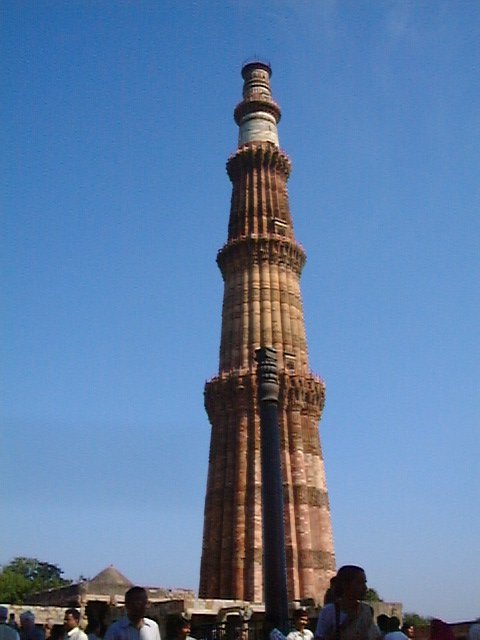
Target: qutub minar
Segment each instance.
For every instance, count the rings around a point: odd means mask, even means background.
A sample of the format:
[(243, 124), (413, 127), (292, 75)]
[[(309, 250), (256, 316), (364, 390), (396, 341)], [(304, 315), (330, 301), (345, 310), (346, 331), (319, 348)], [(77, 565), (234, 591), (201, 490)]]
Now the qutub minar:
[(234, 117), (239, 129), (238, 149), (227, 161), (227, 172), (233, 185), (227, 242), (218, 254), (217, 260), (224, 282), (219, 372), (205, 387), (205, 406), (212, 427), (207, 485), (199, 594), (201, 598), (237, 599), (258, 602), (263, 600), (260, 432), (255, 349), (272, 346), (277, 352), (280, 388), (279, 417), (284, 496), (288, 596), (290, 601), (312, 597), (319, 604), (335, 571), (335, 562), (329, 503), (318, 426), (324, 403), (324, 383), (309, 370), (303, 309), (299, 282), (306, 255), (294, 236), (286, 185), (291, 167), (288, 157), (280, 150), (277, 128), (281, 113), (271, 94), (270, 83), (271, 69), (266, 63), (252, 62), (243, 67), (243, 99), (234, 110)]

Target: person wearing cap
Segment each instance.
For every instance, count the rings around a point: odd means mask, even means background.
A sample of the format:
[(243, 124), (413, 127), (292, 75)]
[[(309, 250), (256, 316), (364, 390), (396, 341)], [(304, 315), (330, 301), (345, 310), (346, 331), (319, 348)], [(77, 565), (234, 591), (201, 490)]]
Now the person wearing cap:
[(0, 640), (19, 640), (19, 635), (17, 631), (11, 625), (7, 624), (8, 612), (8, 608), (0, 605)]
[(43, 631), (35, 626), (35, 615), (30, 611), (26, 611), (20, 614), (20, 640), (44, 640)]
[(80, 612), (74, 608), (70, 608), (65, 611), (64, 618), (64, 630), (65, 628), (64, 640), (88, 640), (86, 633), (79, 627), (80, 617)]

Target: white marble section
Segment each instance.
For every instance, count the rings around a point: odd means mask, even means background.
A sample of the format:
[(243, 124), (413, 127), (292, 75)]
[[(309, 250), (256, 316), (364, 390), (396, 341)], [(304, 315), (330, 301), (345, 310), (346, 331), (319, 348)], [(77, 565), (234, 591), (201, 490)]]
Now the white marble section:
[(257, 111), (253, 113), (245, 115), (239, 127), (239, 136), (238, 145), (239, 147), (250, 142), (271, 142), (279, 148), (279, 142), (276, 121), (275, 117), (269, 113), (261, 111)]

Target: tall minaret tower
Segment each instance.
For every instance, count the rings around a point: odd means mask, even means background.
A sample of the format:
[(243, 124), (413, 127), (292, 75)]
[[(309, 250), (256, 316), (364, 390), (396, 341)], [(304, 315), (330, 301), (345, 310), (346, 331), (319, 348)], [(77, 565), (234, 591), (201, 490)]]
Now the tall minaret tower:
[(205, 387), (205, 406), (212, 427), (206, 499), (199, 597), (263, 601), (260, 442), (260, 424), (257, 390), (255, 350), (260, 347), (273, 347), (277, 352), (280, 384), (279, 417), (284, 490), (287, 565), (289, 599), (312, 598), (321, 603), (335, 568), (330, 512), (318, 426), (324, 402), (324, 383), (309, 370), (303, 310), (299, 282), (306, 255), (294, 237), (286, 183), (290, 172), (290, 160), (280, 149), (277, 128), (281, 113), (271, 94), (269, 65), (254, 61), (243, 67), (243, 99), (234, 110), (234, 117), (239, 129), (238, 149), (227, 161), (227, 171), (233, 186), (227, 242), (216, 257), (224, 282), (219, 372)]

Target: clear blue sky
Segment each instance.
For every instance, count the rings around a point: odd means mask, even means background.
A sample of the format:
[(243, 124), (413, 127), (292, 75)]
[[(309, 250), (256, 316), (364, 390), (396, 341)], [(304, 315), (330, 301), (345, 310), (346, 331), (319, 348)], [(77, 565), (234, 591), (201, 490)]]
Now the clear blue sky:
[(273, 93), (284, 113), (279, 128), (281, 144), (294, 162), (289, 190), (296, 235), (309, 256), (302, 280), (311, 369), (326, 380), (327, 400), (321, 427), (338, 565), (352, 561), (365, 566), (370, 583), (385, 600), (403, 601), (405, 609), (454, 621), (480, 616), (479, 329), (480, 4), (476, 0), (423, 2), (303, 1), (39, 1), (4, 0), (2, 7), (2, 59), (3, 290), (2, 525), (0, 564), (20, 554), (59, 564), (67, 577), (92, 576), (111, 562), (136, 583), (197, 588), (210, 429), (203, 407), (203, 382), (217, 372), (223, 283), (214, 258), (226, 239), (231, 187), (224, 166), (238, 139), (232, 111), (242, 94), (241, 64), (255, 55), (271, 61)]

